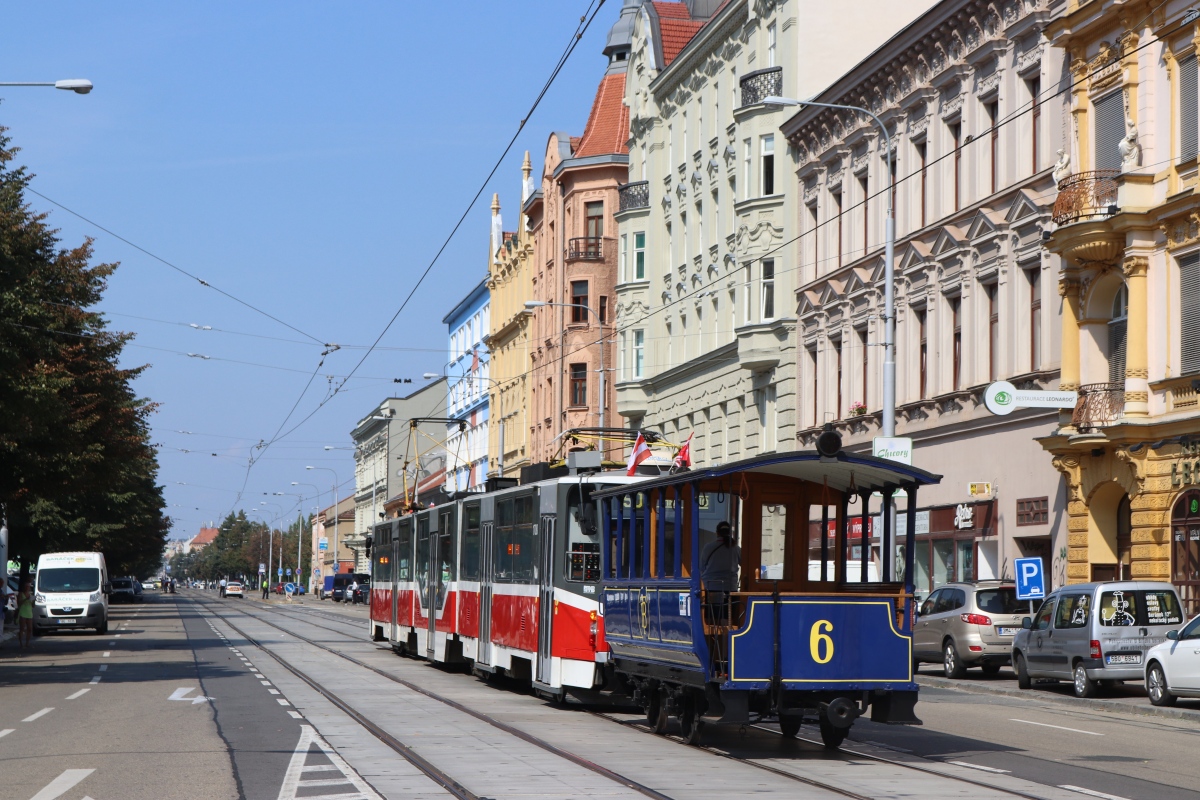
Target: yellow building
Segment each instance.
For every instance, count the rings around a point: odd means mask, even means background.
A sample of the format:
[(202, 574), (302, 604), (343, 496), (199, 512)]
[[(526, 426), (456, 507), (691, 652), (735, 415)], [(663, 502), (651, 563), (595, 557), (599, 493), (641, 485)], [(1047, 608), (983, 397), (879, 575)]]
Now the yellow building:
[[(492, 205), (492, 228), (489, 276), (487, 283), (490, 293), (491, 325), (485, 342), (489, 348), (491, 377), (489, 405), (491, 421), (488, 446), (489, 461), (488, 474), (504, 477), (518, 477), (521, 468), (530, 464), (528, 449), (529, 423), (528, 419), (529, 323), (530, 315), (523, 303), (533, 298), (531, 282), (533, 241), (524, 213), (520, 214), (516, 232), (504, 232), (501, 220), (499, 197), (495, 194)], [(532, 191), (530, 156), (526, 151), (522, 171), (522, 206)]]
[(1049, 249), (1064, 256), (1059, 281), (1062, 317), (1061, 388), (1080, 392), (1075, 410), (1063, 414), (1056, 433), (1040, 440), (1069, 484), (1066, 574), (1069, 583), (1127, 577), (1174, 582), (1193, 613), (1200, 610), (1200, 381), (1200, 198), (1196, 196), (1198, 121), (1197, 47), (1200, 27), (1187, 2), (1130, 3), (1119, 0), (1070, 0), (1066, 13), (1045, 28), (1051, 45), (1066, 52), (1071, 70), (1061, 86), (1070, 91), (1071, 150), (1059, 156), (1053, 232), (1046, 237)]

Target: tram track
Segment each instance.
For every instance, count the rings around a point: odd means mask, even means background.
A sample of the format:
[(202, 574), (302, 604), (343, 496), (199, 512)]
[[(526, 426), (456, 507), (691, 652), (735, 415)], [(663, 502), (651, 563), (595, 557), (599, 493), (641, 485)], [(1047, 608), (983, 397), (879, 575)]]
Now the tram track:
[[(654, 800), (676, 800), (669, 796), (516, 727), (399, 677), (256, 615), (249, 615), (255, 620), (413, 691), (488, 724), (525, 742)], [(487, 800), (463, 787), (446, 772), (424, 758), (356, 710), (351, 705), (292, 665), (276, 657), (275, 661), (331, 702), (388, 746), (460, 800)], [(245, 639), (269, 654), (264, 642), (251, 635), (220, 611), (213, 610), (211, 601), (192, 599), (205, 608)], [(316, 625), (321, 628), (354, 638), (326, 626)]]
[[(309, 638), (255, 615), (258, 620), (316, 647), (336, 655), (423, 695), (443, 703), (536, 745), (587, 768), (594, 768), (609, 777), (617, 774), (514, 727), (429, 690), (365, 663)], [(587, 713), (629, 729), (658, 738), (665, 738), (686, 747), (703, 751), (773, 775), (856, 800), (875, 799), (839, 785), (800, 775), (727, 752), (717, 747), (702, 745), (689, 745), (682, 737), (672, 734), (657, 734), (643, 722), (621, 718), (609, 712), (587, 709)], [(970, 785), (1026, 800), (1046, 800), (1046, 796), (1005, 787), (964, 776), (949, 774), (937, 769), (842, 747), (835, 754), (844, 761), (866, 760), (900, 769), (911, 770), (953, 782)], [(362, 639), (354, 634), (317, 623), (307, 618), (312, 612), (301, 613), (296, 609), (271, 606), (272, 610), (283, 613), (290, 618), (331, 632), (360, 643)], [(668, 796), (620, 776), (613, 779), (649, 796), (663, 798)], [(778, 737), (784, 736), (780, 731), (758, 724), (747, 726)], [(798, 736), (794, 740), (824, 748), (822, 740)], [(337, 619), (331, 621), (354, 626), (354, 621)], [(326, 618), (330, 615), (315, 614)]]

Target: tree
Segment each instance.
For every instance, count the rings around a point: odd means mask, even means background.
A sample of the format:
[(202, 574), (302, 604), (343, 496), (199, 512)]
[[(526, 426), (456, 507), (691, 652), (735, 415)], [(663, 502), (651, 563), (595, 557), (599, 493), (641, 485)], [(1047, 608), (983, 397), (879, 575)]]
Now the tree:
[(92, 264), (92, 240), (70, 249), (60, 249), (57, 231), (46, 226), (46, 214), (32, 211), (24, 199), (31, 175), (12, 164), (17, 151), (0, 127), (0, 496), (10, 529), (10, 553), (26, 567), (41, 552), (68, 550), (103, 551), (111, 574), (145, 574), (157, 570), (168, 531), (155, 451), (149, 440), (149, 417), (156, 406), (134, 394), (131, 383), (146, 367), (123, 369), (117, 364), (131, 335), (110, 331), (102, 315), (91, 309), (98, 303), (117, 264)]

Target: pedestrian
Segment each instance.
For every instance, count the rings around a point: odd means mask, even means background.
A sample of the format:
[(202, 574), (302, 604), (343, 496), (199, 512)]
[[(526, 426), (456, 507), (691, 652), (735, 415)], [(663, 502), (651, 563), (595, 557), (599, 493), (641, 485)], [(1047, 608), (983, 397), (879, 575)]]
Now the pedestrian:
[(34, 597), (31, 582), (27, 580), (23, 585), (18, 596), (18, 647), (32, 647), (33, 619), (33, 613)]
[(223, 577), (219, 582), (219, 593), (221, 598), (225, 598), (226, 588), (226, 581)]
[(270, 589), (268, 581), (262, 578), (261, 582), (262, 598), (264, 601), (269, 599), (269, 589)]

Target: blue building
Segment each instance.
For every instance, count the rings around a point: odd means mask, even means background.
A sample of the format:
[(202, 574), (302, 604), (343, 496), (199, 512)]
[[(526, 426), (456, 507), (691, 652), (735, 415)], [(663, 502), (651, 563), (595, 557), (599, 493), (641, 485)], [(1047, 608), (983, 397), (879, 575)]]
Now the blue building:
[(449, 347), (446, 374), (448, 378), (447, 417), (467, 423), (461, 430), (459, 422), (448, 424), (446, 445), (447, 459), (446, 491), (462, 491), (483, 485), (487, 479), (489, 407), (489, 355), (484, 340), (489, 330), (490, 295), (486, 278), (468, 293), (443, 320), (448, 329)]

